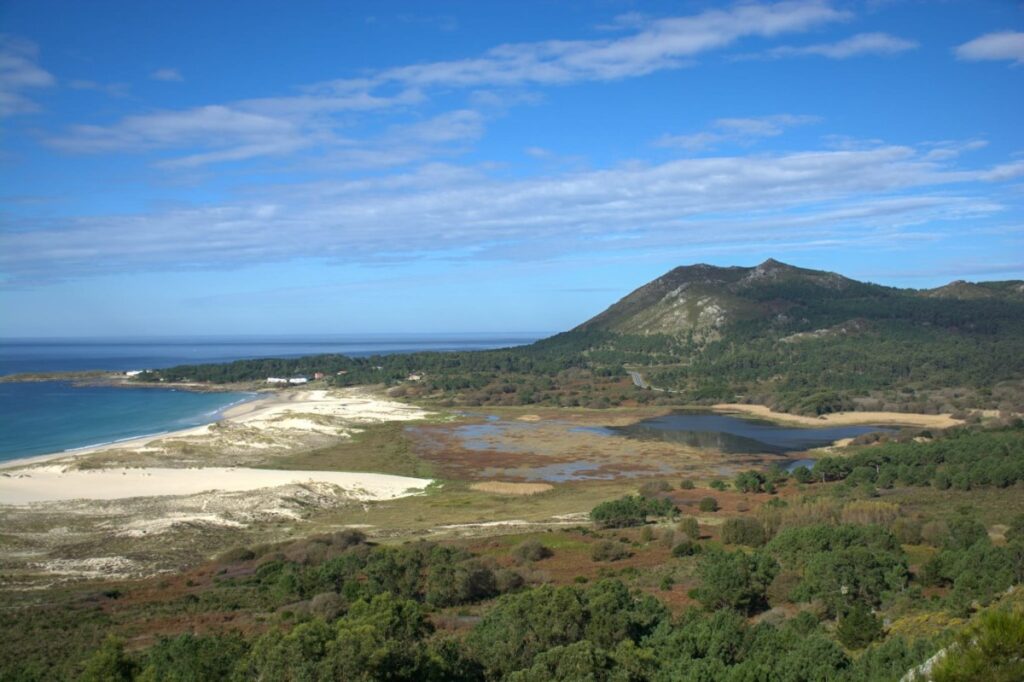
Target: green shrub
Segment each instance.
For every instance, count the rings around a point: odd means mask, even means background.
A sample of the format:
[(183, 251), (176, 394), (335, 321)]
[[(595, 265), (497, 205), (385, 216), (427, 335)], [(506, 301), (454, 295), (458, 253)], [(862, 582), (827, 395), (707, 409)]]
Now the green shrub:
[(679, 512), (668, 499), (653, 499), (641, 496), (627, 496), (620, 499), (601, 503), (591, 511), (590, 518), (601, 528), (620, 528), (641, 525), (645, 523), (648, 516), (673, 516)]
[(690, 479), (683, 479), (680, 483), (680, 489), (685, 490), (692, 490), (696, 488), (694, 481)]
[(856, 602), (841, 615), (836, 630), (837, 637), (844, 646), (850, 649), (860, 649), (883, 636), (883, 626), (881, 620), (872, 613), (871, 609), (862, 603)]
[(765, 531), (762, 524), (754, 518), (746, 517), (734, 517), (726, 520), (722, 527), (722, 543), (758, 547), (766, 543)]
[(708, 496), (701, 499), (699, 503), (699, 510), (703, 512), (716, 512), (719, 508), (716, 498)]
[(605, 540), (595, 543), (591, 549), (591, 557), (593, 561), (603, 562), (608, 561), (608, 562), (620, 560), (630, 556), (630, 551), (628, 547), (622, 543)]
[(698, 567), (698, 575), (702, 584), (694, 591), (694, 595), (707, 610), (729, 608), (750, 615), (763, 609), (766, 605), (766, 592), (779, 570), (778, 564), (768, 555), (758, 552), (747, 554), (743, 552), (726, 552), (719, 550), (704, 552)]
[(943, 657), (932, 670), (932, 679), (936, 682), (972, 682), (978, 680), (997, 682), (1011, 682), (1024, 679), (1024, 658), (1020, 655), (1024, 648), (1024, 611), (1009, 612), (995, 610), (980, 614), (978, 621), (959, 635), (954, 645), (956, 649), (955, 654)]
[(800, 465), (793, 469), (791, 473), (794, 479), (799, 483), (805, 484), (810, 483), (813, 479), (813, 475), (810, 469), (804, 465)]
[(692, 516), (687, 516), (679, 520), (676, 526), (678, 530), (686, 535), (689, 540), (698, 540), (700, 537), (699, 524), (697, 519)]
[(767, 481), (765, 475), (757, 471), (750, 470), (741, 473), (736, 476), (733, 483), (734, 487), (741, 492), (753, 493), (762, 492)]
[(690, 540), (684, 540), (672, 548), (672, 556), (679, 558), (693, 556), (701, 552), (701, 547), (697, 542)]
[(553, 552), (536, 539), (530, 539), (521, 543), (514, 548), (512, 553), (515, 559), (521, 562), (529, 562), (538, 561), (552, 556)]

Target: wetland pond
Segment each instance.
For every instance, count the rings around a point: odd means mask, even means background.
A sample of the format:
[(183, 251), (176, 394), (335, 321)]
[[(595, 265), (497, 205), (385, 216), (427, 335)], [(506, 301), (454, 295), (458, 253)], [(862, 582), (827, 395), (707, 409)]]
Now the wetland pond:
[(675, 412), (670, 414), (645, 420), (623, 427), (576, 427), (580, 429), (609, 436), (622, 436), (639, 440), (667, 441), (698, 448), (714, 450), (728, 454), (767, 454), (782, 455), (830, 445), (837, 440), (856, 437), (871, 432), (894, 432), (899, 429), (891, 426), (869, 425), (853, 425), (810, 427), (799, 427), (717, 413), (699, 412)]
[[(641, 449), (611, 445), (613, 440), (625, 445), (629, 441), (675, 444), (725, 455), (716, 470), (719, 475), (730, 475), (736, 468), (763, 465), (765, 456), (790, 470), (800, 465), (813, 466), (814, 460), (801, 458), (806, 450), (830, 445), (838, 440), (873, 432), (895, 432), (898, 427), (869, 424), (857, 425), (800, 427), (706, 411), (678, 411), (625, 426), (585, 426), (562, 420), (515, 421), (492, 415), (470, 415), (484, 418), (482, 422), (457, 426), (446, 433), (466, 451), (479, 453), (490, 459), (478, 461), (480, 476), (501, 478), (508, 477), (532, 481), (561, 482), (575, 480), (664, 475), (677, 471), (677, 464), (663, 455), (651, 457)], [(572, 433), (603, 439), (611, 448), (599, 448), (594, 440), (573, 440)], [(412, 425), (408, 430), (424, 436), (433, 432)], [(443, 449), (443, 442), (434, 446)]]

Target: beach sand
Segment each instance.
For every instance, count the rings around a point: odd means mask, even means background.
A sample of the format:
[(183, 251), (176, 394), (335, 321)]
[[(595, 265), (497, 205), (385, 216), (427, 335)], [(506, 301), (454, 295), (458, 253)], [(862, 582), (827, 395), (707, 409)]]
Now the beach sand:
[(346, 497), (357, 500), (389, 500), (421, 492), (432, 481), (425, 479), (380, 474), (319, 471), (300, 471), (215, 467), (182, 469), (160, 468), (143, 468), (79, 470), (50, 465), (0, 474), (0, 504), (14, 505), (83, 499), (108, 500), (144, 497), (192, 495), (205, 492), (242, 492), (296, 484), (321, 483), (338, 486)]
[(196, 427), (50, 454), (0, 461), (0, 470), (15, 469), (47, 463), (77, 459), (100, 452), (133, 451), (159, 445), (160, 441), (191, 439), (201, 443), (207, 440), (213, 445), (216, 425), (236, 427), (243, 440), (230, 445), (257, 449), (263, 445), (258, 438), (245, 438), (264, 434), (287, 439), (310, 435), (346, 436), (348, 427), (356, 427), (360, 424), (421, 419), (430, 416), (428, 412), (406, 404), (382, 398), (365, 389), (345, 389), (337, 391), (317, 390), (291, 390), (269, 393), (263, 397), (236, 405), (225, 410), (220, 421)]
[(946, 428), (963, 424), (961, 420), (954, 419), (950, 414), (933, 415), (916, 413), (853, 411), (827, 414), (819, 417), (812, 417), (776, 412), (763, 405), (722, 403), (711, 406), (717, 411), (738, 413), (778, 422), (813, 427), (870, 424), (902, 425), (926, 428)]

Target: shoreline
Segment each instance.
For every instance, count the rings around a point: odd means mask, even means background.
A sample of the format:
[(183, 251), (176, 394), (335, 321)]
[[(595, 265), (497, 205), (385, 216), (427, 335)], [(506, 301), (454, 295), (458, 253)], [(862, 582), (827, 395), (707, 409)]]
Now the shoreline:
[(237, 419), (258, 409), (274, 406), (281, 394), (277, 392), (258, 392), (250, 399), (234, 402), (216, 411), (211, 421), (187, 428), (146, 434), (102, 443), (92, 444), (56, 452), (33, 455), (0, 461), (0, 471), (33, 466), (62, 459), (74, 459), (101, 451), (144, 447), (154, 441), (165, 438), (196, 436), (206, 433), (212, 425), (225, 420)]

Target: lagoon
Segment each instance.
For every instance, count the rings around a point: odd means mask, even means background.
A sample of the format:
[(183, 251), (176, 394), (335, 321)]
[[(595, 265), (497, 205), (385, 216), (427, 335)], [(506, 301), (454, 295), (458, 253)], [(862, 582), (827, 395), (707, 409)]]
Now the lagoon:
[(873, 424), (812, 427), (799, 427), (711, 412), (678, 411), (667, 415), (644, 420), (624, 427), (599, 427), (591, 430), (608, 435), (622, 436), (639, 440), (661, 440), (731, 454), (771, 454), (782, 455), (830, 445), (837, 440), (856, 437), (871, 432), (895, 432), (898, 428)]

